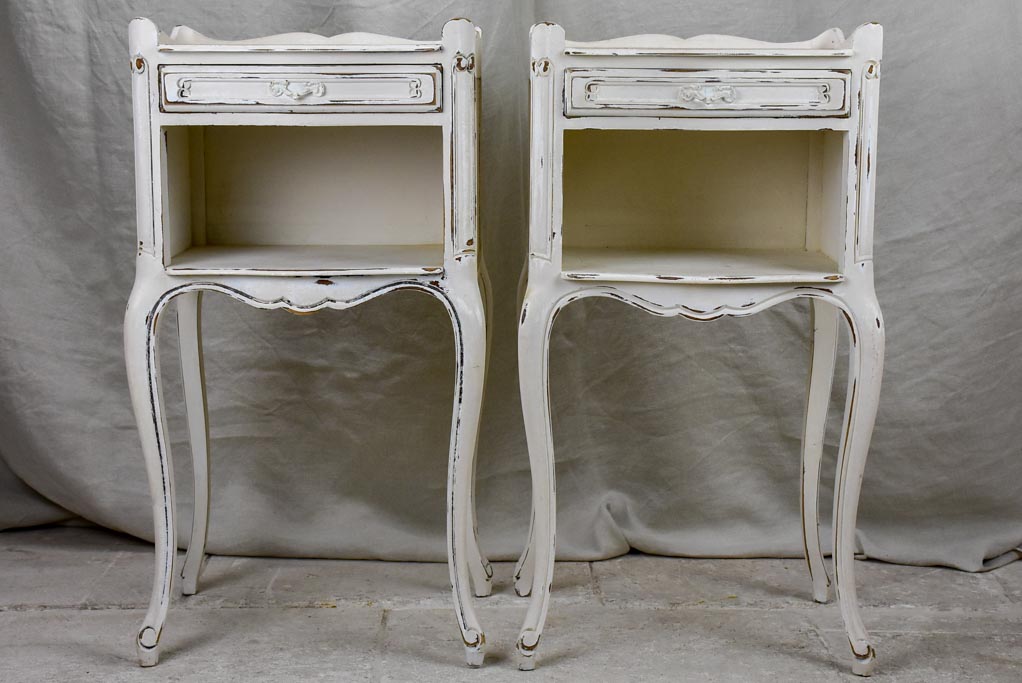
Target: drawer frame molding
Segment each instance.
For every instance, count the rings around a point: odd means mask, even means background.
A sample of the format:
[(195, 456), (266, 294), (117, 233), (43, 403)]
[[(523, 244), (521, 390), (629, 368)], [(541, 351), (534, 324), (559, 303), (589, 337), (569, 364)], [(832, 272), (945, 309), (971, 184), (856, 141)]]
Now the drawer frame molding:
[(834, 70), (740, 70), (714, 71), (615, 68), (611, 69), (568, 68), (565, 73), (565, 107), (567, 117), (602, 116), (648, 116), (797, 117), (814, 116), (845, 117), (849, 114), (848, 88), (850, 72)]
[(161, 110), (168, 112), (231, 112), (256, 111), (292, 113), (356, 112), (440, 112), (442, 107), (442, 71), (439, 65), (424, 67), (395, 67), (388, 65), (349, 65), (312, 67), (279, 65), (243, 67), (228, 65), (213, 67), (198, 65), (172, 65), (160, 67)]

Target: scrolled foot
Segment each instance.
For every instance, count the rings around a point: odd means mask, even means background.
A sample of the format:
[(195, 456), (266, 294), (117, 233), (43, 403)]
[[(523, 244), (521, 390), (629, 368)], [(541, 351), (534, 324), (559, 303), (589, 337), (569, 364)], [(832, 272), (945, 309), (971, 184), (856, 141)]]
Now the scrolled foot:
[(852, 665), (852, 670), (853, 674), (864, 677), (869, 677), (874, 673), (876, 665), (876, 654), (874, 649), (870, 646), (866, 655), (862, 657), (855, 653), (855, 658)]
[(145, 667), (151, 667), (156, 665), (159, 661), (159, 651), (158, 636), (155, 629), (151, 627), (144, 627), (139, 633), (136, 640), (136, 646), (137, 654), (140, 666)]
[(537, 661), (536, 652), (539, 642), (539, 636), (534, 632), (530, 630), (522, 633), (519, 638), (516, 644), (517, 659), (518, 669), (522, 671), (531, 671), (535, 669)]
[(478, 668), (482, 666), (485, 658), (485, 637), (483, 633), (476, 633), (474, 642), (470, 644), (469, 642), (465, 642), (465, 658), (467, 666), (471, 668)]

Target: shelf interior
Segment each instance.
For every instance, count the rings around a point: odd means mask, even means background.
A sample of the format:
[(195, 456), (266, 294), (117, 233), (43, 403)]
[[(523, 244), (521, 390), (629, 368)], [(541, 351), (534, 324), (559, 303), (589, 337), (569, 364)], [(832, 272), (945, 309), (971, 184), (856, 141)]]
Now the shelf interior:
[(163, 128), (163, 223), (167, 269), (172, 272), (213, 272), (238, 270), (354, 273), (358, 271), (419, 272), (443, 265), (444, 201), (442, 128), (435, 126), (350, 127), (346, 126), (175, 126)]
[(845, 230), (845, 202), (846, 134), (841, 131), (799, 130), (739, 131), (654, 130), (568, 130), (564, 138), (562, 244), (564, 277), (653, 281), (733, 282), (737, 281), (792, 282), (840, 279)]

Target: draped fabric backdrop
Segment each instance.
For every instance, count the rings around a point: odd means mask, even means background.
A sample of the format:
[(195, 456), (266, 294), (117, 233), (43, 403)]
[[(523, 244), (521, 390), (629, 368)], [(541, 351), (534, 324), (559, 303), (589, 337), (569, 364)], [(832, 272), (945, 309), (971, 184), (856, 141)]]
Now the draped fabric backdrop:
[[(876, 234), (877, 288), (888, 326), (886, 375), (862, 499), (858, 539), (869, 558), (978, 570), (1012, 558), (1022, 541), (1022, 188), (1022, 14), (1012, 0), (965, 3), (711, 0), (444, 2), (376, 0), (124, 1), (0, 0), (0, 529), (79, 518), (151, 540), (152, 524), (143, 460), (127, 393), (120, 324), (134, 274), (135, 215), (127, 24), (135, 16), (148, 16), (167, 32), (178, 22), (225, 40), (303, 30), (329, 35), (353, 30), (435, 40), (447, 18), (468, 16), (483, 28), (482, 249), (494, 283), (493, 344), (479, 454), (479, 528), (484, 549), (493, 559), (513, 559), (525, 541), (530, 485), (516, 374), (516, 290), (527, 247), (528, 33), (533, 22), (556, 21), (579, 40), (643, 33), (728, 33), (776, 41), (804, 40), (834, 25), (847, 32), (872, 19), (885, 25)], [(566, 308), (553, 330), (551, 370), (559, 501), (559, 558), (603, 559), (636, 549), (652, 553), (700, 556), (799, 556), (802, 550), (799, 528), (799, 449), (808, 357), (808, 307), (792, 302), (755, 317), (704, 323), (656, 318), (609, 300), (589, 300)], [(205, 297), (204, 325), (211, 425), (213, 506), (209, 547), (213, 553), (430, 560), (444, 559), (444, 495), (453, 383), (453, 335), (440, 304), (419, 293), (398, 293), (353, 309), (304, 317), (260, 311), (212, 293)], [(178, 487), (179, 539), (186, 543), (193, 496), (172, 314), (161, 325), (163, 369)], [(821, 508), (828, 514), (846, 364), (842, 359), (835, 385)]]

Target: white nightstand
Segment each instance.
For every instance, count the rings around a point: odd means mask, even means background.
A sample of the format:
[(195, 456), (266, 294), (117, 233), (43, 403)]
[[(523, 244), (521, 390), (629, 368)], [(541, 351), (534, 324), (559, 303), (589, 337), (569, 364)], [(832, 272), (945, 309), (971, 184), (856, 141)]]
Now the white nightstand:
[(236, 42), (212, 40), (182, 26), (165, 36), (147, 19), (136, 19), (130, 25), (138, 232), (136, 278), (125, 317), (125, 349), (129, 383), (149, 478), (156, 536), (156, 570), (150, 607), (136, 638), (141, 664), (155, 665), (174, 580), (175, 528), (173, 473), (160, 394), (156, 328), (158, 317), (172, 299), (177, 301), (188, 420), (195, 468), (195, 521), (182, 573), (183, 593), (194, 594), (204, 555), (209, 502), (208, 433), (199, 321), (202, 292), (218, 292), (261, 309), (280, 308), (299, 313), (348, 308), (398, 289), (416, 289), (434, 295), (450, 314), (455, 332), (456, 382), (448, 481), (448, 555), (457, 615), (469, 665), (481, 664), (485, 640), (471, 603), (471, 586), (479, 596), (490, 594), (490, 566), (480, 554), (474, 532), (474, 461), (486, 358), (485, 276), (478, 257), (476, 188), (479, 31), (467, 19), (447, 22), (440, 41), (426, 43), (355, 32), (329, 38), (308, 34), (289, 34)]
[(562, 27), (543, 23), (532, 30), (530, 247), (527, 291), (521, 313), (519, 337), (520, 386), (533, 476), (533, 523), (528, 546), (516, 571), (516, 590), (532, 599), (518, 645), (521, 668), (532, 669), (548, 607), (553, 568), (555, 527), (554, 467), (548, 384), (549, 337), (554, 317), (566, 304), (588, 296), (610, 297), (657, 315), (705, 321), (727, 316), (747, 316), (800, 296), (812, 301), (813, 352), (803, 446), (803, 531), (815, 600), (826, 601), (829, 583), (818, 539), (817, 496), (823, 438), (840, 322), (846, 321), (851, 343), (849, 385), (836, 482), (834, 575), (857, 674), (870, 674), (876, 656), (858, 612), (854, 578), (855, 522), (862, 476), (877, 408), (884, 351), (884, 329), (873, 285), (873, 224), (878, 94), (882, 40), (880, 25), (864, 24), (848, 40), (835, 28), (807, 42), (780, 44), (723, 36), (702, 36), (686, 40), (656, 34), (589, 43), (567, 42)]

